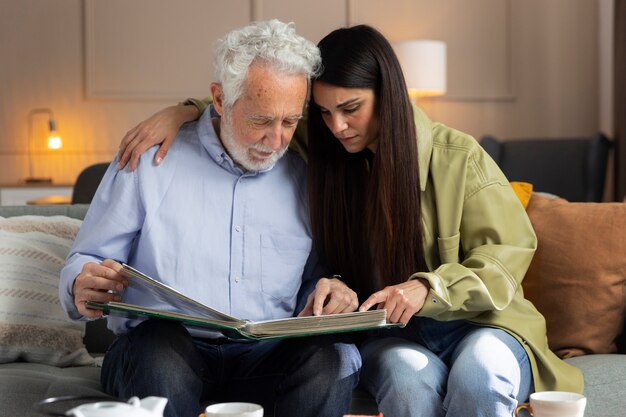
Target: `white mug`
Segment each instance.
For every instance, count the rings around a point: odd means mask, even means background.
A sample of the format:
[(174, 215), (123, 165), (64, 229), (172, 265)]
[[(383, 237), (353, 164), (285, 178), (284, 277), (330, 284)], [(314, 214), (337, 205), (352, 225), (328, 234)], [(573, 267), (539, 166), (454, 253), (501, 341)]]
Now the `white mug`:
[(579, 394), (570, 392), (556, 391), (546, 391), (542, 392), (536, 392), (530, 395), (530, 403), (523, 403), (518, 406), (515, 411), (515, 416), (517, 417), (520, 410), (527, 409), (533, 417), (583, 417), (586, 404), (586, 396)]
[(263, 417), (263, 410), (262, 406), (254, 403), (236, 402), (227, 402), (225, 403), (219, 403), (208, 406), (205, 410), (205, 413), (200, 415), (200, 417)]

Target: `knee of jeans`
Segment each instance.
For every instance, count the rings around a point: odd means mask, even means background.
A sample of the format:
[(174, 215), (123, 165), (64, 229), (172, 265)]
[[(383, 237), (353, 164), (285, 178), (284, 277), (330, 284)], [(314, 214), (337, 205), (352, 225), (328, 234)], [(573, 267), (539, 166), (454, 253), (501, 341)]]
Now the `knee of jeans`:
[[(460, 345), (461, 349), (451, 369), (449, 380), (449, 386), (454, 388), (455, 392), (464, 393), (469, 396), (485, 397), (494, 396), (498, 398), (503, 396), (516, 398), (520, 390), (527, 391), (526, 386), (533, 380), (530, 376), (530, 365), (524, 350), (514, 338), (501, 331), (484, 331), (480, 336), (476, 334)], [(477, 380), (485, 383), (476, 384)]]
[(369, 346), (363, 353), (363, 368), (361, 374), (361, 379), (364, 384), (378, 392), (385, 389), (379, 387), (393, 387), (392, 390), (399, 390), (408, 398), (417, 395), (423, 398), (439, 398), (445, 390), (448, 372), (448, 368), (433, 353), (427, 353), (425, 349), (411, 342), (400, 340), (394, 341), (390, 339)]
[(455, 372), (461, 375), (469, 373), (485, 380), (496, 378), (519, 380), (522, 368), (529, 365), (528, 357), (522, 345), (514, 338), (503, 330), (485, 328), (476, 331), (466, 337), (458, 346), (453, 359)]
[(357, 348), (353, 344), (345, 343), (335, 343), (324, 345), (311, 356), (307, 364), (309, 368), (314, 370), (317, 375), (326, 375), (330, 378), (344, 378), (359, 374), (361, 367), (361, 357)]
[(388, 370), (397, 368), (400, 363), (409, 373), (420, 372), (428, 367), (434, 365), (427, 354), (421, 347), (414, 343), (403, 339), (391, 338), (383, 338), (376, 340), (370, 341), (362, 347), (361, 352), (365, 366), (382, 370)]

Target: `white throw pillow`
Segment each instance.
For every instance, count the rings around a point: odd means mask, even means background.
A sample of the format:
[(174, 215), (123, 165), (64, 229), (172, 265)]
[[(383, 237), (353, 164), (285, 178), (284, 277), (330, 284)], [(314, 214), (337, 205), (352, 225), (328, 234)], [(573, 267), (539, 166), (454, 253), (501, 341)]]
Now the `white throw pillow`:
[(80, 227), (82, 221), (63, 216), (19, 216), (0, 219), (0, 363), (22, 360), (59, 366), (86, 365), (93, 364), (94, 360), (85, 349), (83, 342), (85, 323), (73, 321), (68, 318), (61, 306), (58, 296), (59, 275), (74, 238)]

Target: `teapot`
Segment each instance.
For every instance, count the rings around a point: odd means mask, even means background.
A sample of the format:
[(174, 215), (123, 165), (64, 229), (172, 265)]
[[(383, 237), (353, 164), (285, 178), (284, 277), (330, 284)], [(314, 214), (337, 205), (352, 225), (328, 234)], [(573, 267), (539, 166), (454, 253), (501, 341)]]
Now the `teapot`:
[(137, 397), (133, 397), (129, 399), (128, 403), (110, 401), (106, 401), (84, 404), (74, 408), (66, 412), (66, 416), (83, 417), (163, 417), (163, 412), (168, 400), (166, 398), (150, 396), (141, 400)]

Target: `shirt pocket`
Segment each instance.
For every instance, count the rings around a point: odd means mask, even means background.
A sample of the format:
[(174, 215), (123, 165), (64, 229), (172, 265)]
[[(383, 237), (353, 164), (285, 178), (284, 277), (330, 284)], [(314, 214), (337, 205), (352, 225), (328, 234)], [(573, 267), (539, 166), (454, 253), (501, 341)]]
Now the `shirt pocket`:
[(437, 240), (439, 252), (439, 256), (441, 264), (458, 263), (460, 259), (459, 254), (460, 237), (460, 233), (456, 234), (446, 238), (438, 238)]
[(264, 294), (279, 300), (292, 299), (296, 296), (301, 284), (303, 271), (312, 247), (312, 240), (307, 237), (302, 237), (282, 235), (261, 235), (261, 289)]

